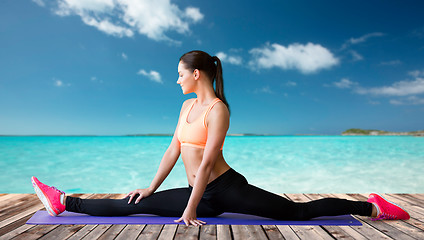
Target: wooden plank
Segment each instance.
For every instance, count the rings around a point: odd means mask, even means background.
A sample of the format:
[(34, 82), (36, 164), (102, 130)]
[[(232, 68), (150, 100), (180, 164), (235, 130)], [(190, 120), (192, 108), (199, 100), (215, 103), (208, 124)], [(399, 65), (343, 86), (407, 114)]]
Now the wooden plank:
[(296, 240), (300, 239), (293, 230), (290, 226), (286, 225), (276, 225), (276, 226), (284, 238), (284, 239), (289, 240)]
[[(395, 222), (399, 222), (402, 220), (393, 221), (387, 220), (375, 221), (371, 221), (369, 217), (357, 216), (359, 218), (363, 221), (382, 232), (388, 236), (395, 239), (415, 239), (408, 234), (402, 231), (402, 228), (399, 228), (399, 225), (396, 225)], [(368, 198), (360, 194), (348, 194), (351, 196), (361, 201), (366, 201), (367, 199)]]
[(262, 229), (263, 228), (266, 235), (267, 235), (268, 239), (284, 239), (284, 237), (283, 236), (275, 225), (262, 225)]
[(103, 224), (99, 225), (94, 225), (95, 227), (87, 234), (81, 239), (84, 239), (88, 240), (91, 239), (97, 239), (105, 233), (112, 225), (110, 224)]
[[(365, 217), (360, 218), (359, 216), (353, 216), (357, 219), (364, 225), (360, 226), (350, 226), (351, 229), (355, 231), (359, 234), (369, 239), (392, 239), (375, 228), (368, 224), (362, 220)], [(358, 200), (347, 194), (332, 194), (336, 197), (356, 201)], [(353, 233), (349, 233), (353, 236), (356, 235)], [(349, 229), (344, 229), (345, 231), (349, 231)]]
[(4, 208), (0, 211), (0, 221), (2, 221), (8, 218), (13, 215), (15, 215), (34, 206), (34, 204), (41, 204), (41, 203), (36, 196), (32, 195), (27, 195), (25, 198), (21, 199), (21, 201), (13, 203)]
[(57, 225), (38, 225), (31, 228), (17, 236), (15, 239), (22, 239), (27, 240), (38, 239), (44, 235), (51, 231), (57, 227)]
[[(411, 236), (416, 237), (420, 239), (424, 239), (424, 229), (423, 222), (417, 220), (413, 218), (410, 219), (405, 221), (398, 221), (400, 220), (394, 221), (386, 221), (387, 223)], [(405, 208), (408, 212), (408, 206), (403, 203), (399, 202), (399, 200), (397, 201), (393, 201)], [(391, 196), (387, 195), (388, 194), (383, 194), (383, 197), (390, 201), (391, 201)]]
[(44, 207), (41, 203), (37, 204), (36, 204), (32, 207), (28, 209), (4, 220), (0, 222), (0, 228), (1, 228), (16, 221), (17, 221), (22, 218), (30, 214), (34, 213), (34, 212), (44, 208)]
[(45, 235), (40, 238), (40, 239), (45, 240), (49, 240), (64, 239), (68, 238), (77, 232), (85, 226), (83, 225), (60, 225)]
[[(298, 236), (302, 239), (302, 238), (313, 239), (332, 239), (331, 235), (326, 232), (321, 226), (298, 226), (292, 225), (290, 226), (296, 234)], [(305, 195), (303, 194), (286, 194), (289, 199), (296, 202), (307, 202), (311, 200)], [(308, 232), (303, 232), (306, 230)]]
[(153, 224), (151, 225), (146, 225), (146, 226), (141, 233), (137, 239), (144, 240), (156, 240), (158, 237), (164, 225)]
[[(354, 229), (358, 226), (337, 226), (337, 228), (333, 228), (332, 226), (322, 226), (324, 227), (331, 233), (330, 231), (336, 231), (340, 230), (342, 231), (354, 239), (367, 239), (369, 238), (363, 235), (359, 232)], [(324, 197), (333, 197), (342, 199), (353, 200), (357, 200), (353, 198), (346, 194), (342, 195), (343, 194), (318, 194)], [(367, 231), (373, 229), (372, 231), (378, 231), (373, 228), (368, 227), (370, 228), (363, 228)], [(381, 237), (386, 237), (385, 235), (381, 234)], [(353, 215), (353, 217), (360, 221), (360, 220)], [(369, 235), (375, 237), (376, 237), (375, 234), (373, 235)], [(364, 224), (363, 222), (360, 223)]]
[(5, 198), (0, 200), (0, 215), (6, 208), (7, 210), (8, 206), (18, 203), (26, 201), (21, 199), (25, 199), (30, 198), (31, 194), (9, 194), (5, 196)]
[[(0, 229), (0, 235), (2, 235), (4, 234), (12, 231), (16, 233), (16, 232), (20, 232), (20, 233), (24, 232), (29, 229), (27, 226), (36, 227), (36, 225), (28, 225), (24, 224), (32, 217), (32, 214), (26, 215), (28, 216), (23, 217), (16, 221), (1, 228)], [(36, 204), (38, 204), (38, 197), (37, 200), (33, 201), (32, 202), (33, 206), (35, 201)], [(89, 196), (91, 194), (86, 194), (86, 196)], [(34, 195), (35, 197), (35, 193), (30, 195)]]
[(176, 233), (178, 225), (174, 224), (170, 224), (168, 225), (164, 225), (160, 234), (158, 240), (167, 240), (174, 239), (174, 237)]
[(220, 240), (228, 240), (232, 239), (230, 226), (228, 225), (217, 225), (217, 239)]
[(27, 224), (20, 226), (20, 227), (7, 232), (4, 234), (0, 236), (0, 240), (7, 240), (11, 239), (16, 236), (17, 236), (31, 228), (35, 226), (33, 225), (28, 225)]
[(0, 197), (0, 202), (4, 202), (3, 201), (7, 202), (7, 201), (16, 197), (19, 195), (28, 195), (26, 194), (20, 194), (8, 193), (10, 194), (5, 194)]
[(110, 240), (115, 239), (115, 237), (127, 226), (124, 224), (114, 224), (103, 233), (98, 239), (101, 240)]
[[(1, 236), (5, 234), (21, 227), (24, 225), (26, 225), (25, 223), (32, 217), (31, 213), (30, 215), (23, 217), (20, 219), (1, 228), (0, 229), (0, 236)], [(35, 226), (33, 225), (28, 225), (31, 226)], [(29, 228), (25, 228), (25, 230)], [(17, 230), (17, 232), (19, 231), (21, 230)]]
[(417, 205), (423, 206), (424, 204), (424, 200), (422, 200), (418, 198), (416, 198), (412, 196), (409, 194), (396, 194), (396, 196), (397, 196), (411, 200), (411, 202), (415, 203)]
[(198, 226), (190, 226), (182, 225), (183, 224), (179, 225), (178, 226), (174, 239), (177, 240), (183, 239), (181, 240), (189, 239), (196, 240), (198, 239), (200, 227)]
[(411, 220), (418, 221), (421, 223), (424, 223), (424, 208), (422, 208), (419, 206), (412, 205), (409, 201), (410, 200), (405, 201), (405, 199), (396, 197), (396, 195), (388, 194), (384, 194), (383, 197), (390, 201), (391, 201), (397, 204), (403, 208), (410, 214)]
[(217, 229), (216, 225), (202, 225), (200, 228), (199, 239), (206, 240), (218, 239), (217, 238)]
[[(47, 234), (60, 226), (62, 225), (37, 225), (30, 229), (32, 230), (27, 232), (27, 231), (22, 234), (27, 237), (24, 238), (33, 239), (37, 239)], [(85, 196), (89, 198), (95, 198), (100, 197), (93, 194), (86, 194)], [(44, 207), (40, 208), (43, 209), (44, 209)], [(42, 203), (38, 200), (40, 203), (40, 204)], [(72, 225), (68, 225), (69, 227)], [(63, 227), (66, 228), (66, 227), (67, 226)], [(42, 235), (39, 234), (42, 233)]]
[(78, 240), (84, 237), (96, 227), (98, 225), (93, 225), (89, 224), (91, 225), (85, 225), (77, 232), (71, 236), (66, 240)]
[(115, 239), (118, 240), (127, 240), (137, 239), (139, 235), (142, 231), (146, 225), (144, 224), (128, 224), (119, 234)]
[(424, 194), (409, 194), (412, 196), (419, 199), (424, 200)]
[[(355, 239), (355, 238), (338, 226), (320, 226), (324, 229), (331, 235), (335, 238), (338, 239), (342, 238), (345, 239)], [(315, 200), (332, 197), (334, 198), (336, 196), (332, 196), (321, 194), (308, 194), (304, 196), (308, 197), (311, 200)], [(364, 240), (366, 238), (362, 236)]]
[(305, 226), (297, 225), (294, 225), (290, 226), (296, 234), (301, 239), (333, 239), (332, 237), (321, 228), (318, 226)]
[(267, 237), (264, 231), (261, 226), (257, 225), (231, 225), (232, 233), (233, 231), (233, 236), (235, 240), (239, 239), (243, 240), (248, 239), (267, 239)]

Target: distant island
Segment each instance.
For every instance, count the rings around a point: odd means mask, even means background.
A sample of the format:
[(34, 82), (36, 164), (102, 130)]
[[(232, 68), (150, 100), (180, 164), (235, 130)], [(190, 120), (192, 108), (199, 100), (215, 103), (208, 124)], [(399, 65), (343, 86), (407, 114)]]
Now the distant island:
[(401, 135), (410, 136), (424, 136), (424, 130), (408, 132), (393, 132), (378, 130), (369, 130), (354, 128), (350, 129), (349, 129), (343, 132), (342, 135), (352, 136), (361, 135), (369, 135), (376, 136), (380, 135), (389, 136)]

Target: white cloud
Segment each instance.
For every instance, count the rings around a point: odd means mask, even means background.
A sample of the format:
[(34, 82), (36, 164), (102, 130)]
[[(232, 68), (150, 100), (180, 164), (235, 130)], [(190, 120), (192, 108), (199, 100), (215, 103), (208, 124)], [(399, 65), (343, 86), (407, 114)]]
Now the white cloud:
[(342, 49), (344, 49), (351, 45), (353, 45), (361, 43), (367, 41), (369, 38), (374, 37), (380, 37), (386, 35), (383, 33), (379, 32), (376, 32), (372, 33), (366, 34), (358, 38), (351, 38), (345, 42), (342, 46)]
[(132, 37), (134, 34), (132, 30), (115, 24), (110, 22), (109, 20), (104, 20), (98, 21), (94, 18), (89, 16), (82, 16), (82, 19), (84, 23), (90, 26), (96, 27), (97, 29), (106, 33), (113, 36), (122, 37), (126, 36), (127, 37)]
[(270, 88), (269, 86), (265, 86), (259, 89), (255, 89), (253, 93), (258, 94), (258, 93), (262, 93), (273, 94), (274, 93)]
[(46, 6), (45, 5), (44, 1), (42, 0), (32, 0), (33, 2), (42, 7)]
[(187, 7), (185, 11), (185, 15), (190, 18), (195, 22), (198, 22), (204, 18), (204, 16), (200, 11), (198, 8), (191, 7)]
[(103, 80), (96, 79), (98, 78), (94, 76), (89, 79), (93, 82), (103, 83)]
[(357, 85), (357, 83), (355, 82), (353, 82), (346, 78), (342, 78), (339, 82), (333, 82), (333, 85), (339, 88), (350, 88), (355, 85)]
[(358, 61), (363, 60), (363, 56), (359, 54), (359, 53), (353, 50), (351, 50), (350, 53), (352, 54), (353, 60), (354, 61)]
[(231, 64), (237, 65), (241, 65), (242, 63), (242, 58), (238, 56), (231, 56), (223, 52), (219, 52), (215, 55), (223, 62), (227, 62)]
[(416, 70), (408, 72), (408, 76), (409, 75), (416, 78), (420, 77), (424, 77), (424, 71)]
[(381, 62), (380, 65), (386, 65), (390, 66), (399, 65), (403, 63), (399, 60), (391, 60), (393, 61)]
[(161, 76), (158, 72), (151, 70), (150, 72), (146, 72), (144, 69), (140, 69), (142, 70), (139, 70), (137, 74), (140, 75), (146, 76), (147, 77), (151, 80), (158, 83), (163, 83), (162, 78), (161, 80)]
[(68, 87), (72, 85), (69, 83), (65, 83), (61, 80), (59, 79), (53, 78), (54, 82), (54, 86), (59, 87)]
[(124, 53), (121, 54), (121, 55), (124, 60), (127, 60), (128, 58), (128, 56)]
[(250, 51), (254, 59), (249, 62), (249, 64), (252, 68), (256, 69), (277, 67), (285, 70), (288, 69), (296, 69), (305, 74), (308, 74), (316, 72), (322, 69), (327, 69), (339, 63), (338, 59), (334, 57), (332, 53), (327, 49), (318, 44), (309, 43), (305, 45), (297, 43), (291, 44), (286, 47), (275, 43), (271, 45), (269, 44), (262, 48), (255, 48)]
[(286, 84), (288, 86), (293, 87), (297, 85), (297, 83), (292, 81), (287, 81)]
[(411, 96), (409, 97), (401, 100), (399, 99), (394, 99), (390, 100), (390, 103), (394, 105), (419, 105), (424, 104), (424, 98), (419, 98), (415, 96)]
[[(120, 37), (132, 37), (136, 33), (142, 34), (153, 40), (164, 40), (176, 43), (178, 42), (169, 38), (165, 33), (171, 31), (175, 31), (181, 34), (185, 34), (190, 32), (190, 24), (196, 23), (202, 20), (204, 16), (197, 7), (188, 7), (182, 10), (175, 4), (171, 3), (171, 0), (157, 0), (153, 1), (147, 0), (140, 0), (136, 1), (132, 0), (55, 0), (52, 9), (57, 15), (62, 16), (79, 15), (84, 23), (110, 35)], [(42, 0), (33, 0), (38, 2)]]
[(423, 94), (424, 92), (424, 78), (420, 78), (418, 77), (414, 80), (409, 81), (407, 80), (401, 81), (393, 83), (391, 86), (387, 86), (368, 88), (359, 87), (356, 91), (359, 94), (385, 95), (388, 96), (404, 96), (418, 94)]

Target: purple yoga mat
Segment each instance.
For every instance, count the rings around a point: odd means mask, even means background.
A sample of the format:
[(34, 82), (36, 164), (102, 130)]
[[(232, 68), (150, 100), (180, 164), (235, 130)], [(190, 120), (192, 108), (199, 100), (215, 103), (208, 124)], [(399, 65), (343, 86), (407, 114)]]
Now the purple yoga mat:
[[(92, 216), (84, 214), (69, 212), (65, 211), (57, 217), (52, 217), (45, 211), (39, 210), (25, 223), (30, 224), (111, 224), (175, 224), (176, 217), (162, 217), (154, 215), (142, 214), (136, 214), (128, 216), (110, 217)], [(315, 218), (307, 221), (289, 221), (275, 220), (251, 215), (232, 213), (224, 213), (216, 217), (198, 218), (209, 224), (236, 225), (337, 225), (341, 226), (354, 225), (362, 225), (359, 221), (350, 215), (332, 216), (327, 216)]]

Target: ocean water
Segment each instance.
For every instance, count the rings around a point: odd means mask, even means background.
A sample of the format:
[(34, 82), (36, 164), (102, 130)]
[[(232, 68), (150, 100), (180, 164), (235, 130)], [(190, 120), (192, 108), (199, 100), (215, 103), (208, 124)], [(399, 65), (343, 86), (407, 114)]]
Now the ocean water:
[[(228, 136), (225, 142), (223, 154), (230, 166), (245, 176), (250, 183), (276, 193), (366, 193), (370, 192), (391, 193), (424, 193), (424, 138), (404, 136)], [(155, 174), (163, 155), (171, 141), (171, 137), (143, 137), (0, 137), (0, 193), (34, 193), (29, 177), (36, 176), (47, 184), (55, 186), (69, 193), (126, 193), (137, 188), (148, 187)], [(182, 161), (180, 158), (174, 168), (159, 190), (170, 188), (187, 186), (187, 181)]]

